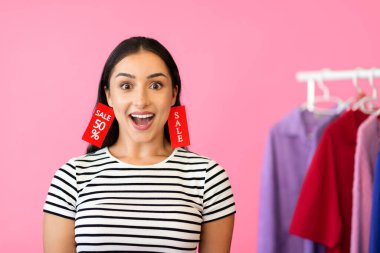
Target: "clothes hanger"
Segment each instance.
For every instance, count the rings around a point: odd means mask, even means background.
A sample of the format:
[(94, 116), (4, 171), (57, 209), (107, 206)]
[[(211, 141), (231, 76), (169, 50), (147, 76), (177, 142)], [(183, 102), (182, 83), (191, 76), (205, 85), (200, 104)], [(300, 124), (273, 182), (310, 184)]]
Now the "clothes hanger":
[(380, 107), (378, 110), (374, 112), (374, 115), (379, 116), (380, 116)]
[(359, 108), (363, 113), (370, 114), (374, 113), (379, 109), (374, 102), (375, 101), (378, 99), (372, 97), (366, 96), (367, 97), (362, 98), (360, 102)]
[[(358, 81), (358, 75), (356, 71), (355, 74), (352, 79), (353, 86), (355, 87), (356, 91), (356, 95), (352, 97), (351, 97), (345, 101), (345, 105), (346, 109), (352, 109), (352, 105), (353, 105), (361, 99), (366, 96), (362, 88), (359, 86)], [(361, 69), (359, 68), (357, 68), (357, 71)]]
[[(340, 98), (335, 96), (331, 96), (328, 88), (323, 82), (323, 81), (322, 77), (321, 77), (317, 79), (317, 84), (318, 88), (323, 92), (322, 96), (315, 96), (314, 99), (313, 107), (311, 108), (308, 107), (308, 102), (306, 102), (301, 105), (301, 109), (304, 111), (305, 110), (312, 112), (317, 115), (330, 115), (339, 114), (342, 110), (346, 108), (346, 103)], [(319, 108), (315, 106), (316, 103), (320, 103), (323, 102), (329, 102), (336, 103), (337, 106), (334, 108)]]
[(340, 98), (336, 96), (331, 96), (328, 87), (323, 83), (323, 79), (321, 78), (317, 80), (317, 84), (320, 89), (322, 90), (323, 94), (322, 96), (316, 96), (314, 102), (315, 104), (320, 103), (329, 102), (336, 103), (337, 106), (334, 108), (319, 108), (315, 106), (314, 109), (314, 113), (324, 115), (331, 115), (339, 113), (345, 106), (345, 102)]
[(375, 117), (379, 120), (380, 120), (380, 108), (379, 108), (373, 112), (372, 115)]
[(372, 72), (368, 79), (370, 87), (371, 87), (372, 91), (372, 96), (365, 96), (362, 98), (352, 106), (353, 111), (354, 110), (356, 110), (360, 109), (363, 113), (370, 114), (374, 113), (379, 109), (374, 102), (379, 100), (377, 89), (375, 85), (374, 84), (374, 73)]

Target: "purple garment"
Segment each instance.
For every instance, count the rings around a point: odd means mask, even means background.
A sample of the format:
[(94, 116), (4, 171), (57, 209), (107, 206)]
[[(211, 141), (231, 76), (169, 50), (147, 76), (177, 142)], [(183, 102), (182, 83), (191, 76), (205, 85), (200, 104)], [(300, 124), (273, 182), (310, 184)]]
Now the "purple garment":
[(317, 116), (313, 113), (306, 110), (302, 111), (300, 108), (296, 108), (282, 120), (274, 125), (270, 130), (265, 152), (264, 161), (264, 165), (262, 169), (260, 195), (258, 243), (258, 253), (308, 253), (325, 252), (324, 246), (302, 238), (292, 235), (288, 232), (290, 224), (303, 181), (310, 162), (324, 130), (327, 125), (340, 115), (331, 115)]

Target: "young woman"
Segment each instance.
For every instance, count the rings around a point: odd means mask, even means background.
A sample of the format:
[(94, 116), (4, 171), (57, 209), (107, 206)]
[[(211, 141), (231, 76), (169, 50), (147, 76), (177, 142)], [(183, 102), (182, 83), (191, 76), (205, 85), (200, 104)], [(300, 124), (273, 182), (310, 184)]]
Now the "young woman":
[(143, 37), (132, 37), (120, 43), (110, 55), (104, 67), (99, 86), (97, 101), (112, 107), (116, 116), (101, 149), (88, 145), (87, 154), (71, 158), (56, 171), (51, 183), (44, 207), (44, 253), (98, 252), (195, 252), (199, 242), (199, 253), (229, 253), (233, 231), (235, 210), (234, 198), (227, 173), (216, 161), (188, 150), (186, 147), (171, 148), (167, 120), (171, 107), (180, 105), (181, 81), (177, 67), (170, 53), (155, 39)]

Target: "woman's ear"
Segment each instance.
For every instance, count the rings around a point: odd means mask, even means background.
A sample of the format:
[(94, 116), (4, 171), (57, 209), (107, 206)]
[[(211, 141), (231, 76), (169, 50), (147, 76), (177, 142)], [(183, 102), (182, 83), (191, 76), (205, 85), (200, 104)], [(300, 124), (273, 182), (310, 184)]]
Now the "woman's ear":
[(173, 94), (172, 103), (171, 103), (173, 107), (174, 105), (175, 104), (178, 93), (178, 85), (174, 85), (176, 86), (173, 88)]
[(106, 88), (108, 87), (104, 86), (104, 90), (106, 95), (107, 102), (110, 107), (113, 107), (111, 98), (110, 94), (110, 90)]

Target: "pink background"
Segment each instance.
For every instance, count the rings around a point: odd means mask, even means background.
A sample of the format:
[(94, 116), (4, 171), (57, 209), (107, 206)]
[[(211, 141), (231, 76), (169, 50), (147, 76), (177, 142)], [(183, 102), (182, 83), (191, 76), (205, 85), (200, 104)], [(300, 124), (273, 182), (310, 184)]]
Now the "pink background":
[[(379, 1), (360, 0), (354, 1), (309, 1), (301, 0), (279, 1), (268, 0), (258, 1), (94, 1), (6, 1), (0, 2), (0, 32), (1, 114), (1, 131), (0, 246), (1, 252), (42, 252), (42, 208), (53, 173), (70, 158), (84, 153), (87, 144), (80, 139), (90, 119), (102, 68), (111, 50), (122, 40), (135, 35), (143, 35), (155, 38), (168, 48), (177, 62), (183, 82), (182, 100), (187, 112), (191, 143), (190, 150), (215, 159), (226, 168), (230, 177), (237, 205), (237, 212), (231, 253), (256, 252), (257, 236), (259, 183), (264, 145), (269, 128), (292, 109), (306, 100), (306, 85), (296, 82), (295, 73), (299, 70), (318, 70), (325, 67), (335, 69), (380, 66)], [(355, 90), (349, 81), (330, 84), (332, 94), (343, 97), (354, 95)]]

